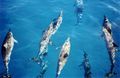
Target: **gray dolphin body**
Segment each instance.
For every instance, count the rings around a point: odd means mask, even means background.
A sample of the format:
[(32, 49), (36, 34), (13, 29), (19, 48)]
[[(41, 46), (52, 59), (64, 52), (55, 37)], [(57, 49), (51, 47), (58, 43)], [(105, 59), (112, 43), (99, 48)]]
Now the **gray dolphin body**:
[(104, 27), (103, 28), (104, 36), (107, 48), (110, 60), (111, 64), (111, 68), (109, 73), (106, 74), (107, 77), (109, 77), (113, 75), (114, 75), (114, 70), (113, 72), (115, 61), (115, 52), (119, 51), (117, 49), (118, 45), (117, 47), (116, 44), (115, 44), (110, 32)]
[(91, 67), (89, 61), (88, 56), (85, 52), (84, 55), (84, 59), (83, 64), (85, 72), (84, 77), (85, 78), (91, 78)]
[(7, 33), (2, 45), (2, 49), (1, 49), (3, 61), (6, 69), (6, 74), (8, 74), (8, 69), (9, 71), (8, 65), (10, 61), (10, 57), (14, 46), (15, 41), (17, 44), (17, 41), (15, 40), (11, 31), (10, 31)]

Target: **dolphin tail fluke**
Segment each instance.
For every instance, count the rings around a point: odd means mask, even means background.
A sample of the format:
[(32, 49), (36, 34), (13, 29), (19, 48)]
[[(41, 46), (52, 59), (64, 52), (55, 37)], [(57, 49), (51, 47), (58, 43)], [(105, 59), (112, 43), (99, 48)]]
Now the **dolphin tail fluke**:
[(5, 64), (5, 73), (6, 75), (10, 73), (9, 72), (8, 64)]
[(4, 72), (0, 74), (0, 78), (11, 78), (11, 75), (6, 71), (4, 71)]
[(108, 72), (107, 74), (106, 72), (105, 78), (109, 78), (117, 74), (118, 73), (112, 72)]
[(38, 64), (40, 64), (42, 60), (42, 59), (38, 57), (34, 57), (30, 59)]
[(11, 75), (9, 74), (4, 75), (0, 76), (0, 78), (11, 78)]

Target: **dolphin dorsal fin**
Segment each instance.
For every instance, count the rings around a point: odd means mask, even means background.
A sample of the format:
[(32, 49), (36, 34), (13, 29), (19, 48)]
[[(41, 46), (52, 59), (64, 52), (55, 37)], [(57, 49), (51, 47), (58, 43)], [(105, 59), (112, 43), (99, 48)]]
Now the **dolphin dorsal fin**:
[(19, 43), (18, 42), (15, 38), (14, 41), (15, 43)]

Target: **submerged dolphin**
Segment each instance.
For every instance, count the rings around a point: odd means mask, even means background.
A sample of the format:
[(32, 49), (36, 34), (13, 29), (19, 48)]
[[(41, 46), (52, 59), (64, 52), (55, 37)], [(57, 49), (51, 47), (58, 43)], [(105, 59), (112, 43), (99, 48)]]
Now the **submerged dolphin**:
[[(62, 22), (62, 10), (60, 14), (57, 19), (55, 19), (50, 24), (47, 30), (45, 30), (45, 32), (43, 33), (43, 36), (40, 42), (39, 50), (36, 58), (32, 58), (32, 60), (36, 61), (36, 62), (39, 62), (39, 60), (41, 60), (43, 58), (43, 56), (47, 54), (48, 45), (50, 44), (50, 40), (53, 34), (54, 35), (60, 26)], [(38, 59), (40, 59), (38, 60)]]
[(115, 52), (119, 51), (118, 50), (117, 47), (118, 47), (115, 43), (111, 35), (108, 30), (104, 27), (103, 28), (104, 37), (105, 39), (107, 48), (110, 60), (111, 64), (111, 67), (110, 72), (106, 74), (106, 77), (109, 77), (115, 74), (113, 71), (115, 62)]
[(70, 38), (67, 38), (67, 39), (63, 45), (61, 51), (61, 53), (60, 53), (57, 67), (56, 78), (58, 78), (61, 72), (67, 61), (69, 54), (71, 45), (70, 42)]
[(40, 50), (39, 55), (43, 53), (47, 47), (50, 41), (51, 36), (54, 35), (60, 26), (62, 22), (62, 10), (61, 12), (57, 19), (53, 20), (50, 25), (48, 29), (47, 29), (43, 35), (42, 40), (40, 42), (40, 49), (39, 52)]
[[(17, 43), (17, 40), (14, 39), (13, 34), (9, 29), (8, 33), (7, 33), (2, 45), (2, 49), (1, 49), (3, 61), (6, 69), (6, 71), (7, 77), (8, 75), (9, 68), (8, 65), (10, 61), (10, 57), (14, 46), (14, 43)], [(5, 75), (3, 78), (5, 77), (6, 78)], [(8, 78), (9, 78), (10, 77), (8, 77)]]
[(40, 76), (39, 74), (37, 78), (44, 78), (44, 75), (48, 67), (47, 64), (48, 63), (43, 61), (41, 65)]
[(81, 19), (83, 15), (83, 0), (76, 0), (75, 5), (74, 3), (75, 7), (75, 11), (77, 19), (77, 23), (79, 24)]
[(84, 78), (91, 78), (91, 67), (89, 61), (88, 56), (86, 52), (84, 52), (84, 59), (81, 65), (79, 66), (84, 66), (85, 74), (84, 73)]

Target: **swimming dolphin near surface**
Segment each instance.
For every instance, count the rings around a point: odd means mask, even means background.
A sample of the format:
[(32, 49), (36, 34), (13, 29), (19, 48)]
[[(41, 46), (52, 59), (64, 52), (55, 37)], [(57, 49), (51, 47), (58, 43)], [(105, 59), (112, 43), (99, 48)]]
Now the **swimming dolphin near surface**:
[(77, 24), (79, 24), (81, 19), (83, 15), (83, 0), (76, 0), (75, 5), (74, 3), (75, 9), (75, 11), (77, 19)]
[(104, 27), (103, 28), (104, 37), (105, 39), (107, 48), (110, 60), (111, 64), (111, 67), (110, 72), (106, 74), (106, 77), (110, 77), (114, 75), (115, 73), (114, 72), (115, 58), (115, 54), (118, 50), (118, 47), (115, 43), (111, 35), (108, 30)]
[(85, 74), (84, 73), (84, 78), (91, 78), (91, 67), (89, 61), (88, 56), (86, 52), (84, 52), (84, 59), (81, 65), (79, 66), (84, 66)]
[(51, 22), (51, 23), (48, 29), (46, 30), (40, 43), (40, 53), (39, 56), (43, 51), (44, 53), (45, 47), (46, 49), (50, 41), (51, 36), (54, 35), (60, 26), (62, 22), (62, 10), (61, 12), (57, 19)]
[(60, 55), (59, 56), (58, 64), (57, 67), (56, 78), (58, 78), (61, 72), (67, 61), (70, 51), (71, 44), (70, 43), (70, 38), (68, 37), (64, 44), (63, 44)]
[(62, 16), (63, 12), (61, 10), (60, 14), (57, 19), (54, 19), (50, 24), (47, 30), (45, 30), (45, 33), (44, 31), (43, 36), (40, 42), (39, 50), (36, 58), (33, 58), (31, 59), (37, 62), (42, 58), (43, 58), (43, 55), (44, 57), (47, 53), (48, 46), (51, 42), (51, 40), (50, 40), (52, 36), (53, 35), (54, 35), (60, 26), (62, 22)]
[(2, 56), (5, 67), (6, 71), (6, 75), (2, 77), (5, 78), (10, 78), (9, 73), (9, 69), (8, 65), (10, 61), (10, 57), (14, 46), (14, 43), (17, 43), (17, 40), (14, 39), (13, 34), (9, 28), (9, 31), (7, 33), (2, 45), (1, 52), (2, 52)]
[(110, 34), (111, 34), (111, 24), (106, 16), (104, 16), (103, 27), (105, 27)]

